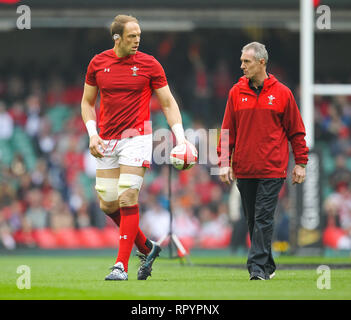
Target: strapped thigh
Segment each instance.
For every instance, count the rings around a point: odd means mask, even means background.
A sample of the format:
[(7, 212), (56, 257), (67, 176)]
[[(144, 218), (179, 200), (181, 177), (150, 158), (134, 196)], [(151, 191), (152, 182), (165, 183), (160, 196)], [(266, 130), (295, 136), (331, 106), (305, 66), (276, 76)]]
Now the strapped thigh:
[(95, 188), (101, 199), (106, 202), (110, 202), (118, 200), (118, 189), (119, 179), (113, 178), (106, 178), (96, 177), (96, 184)]
[(119, 178), (118, 185), (118, 194), (119, 196), (124, 192), (129, 189), (135, 189), (140, 190), (142, 185), (143, 179), (141, 176), (133, 174), (129, 174), (121, 173)]

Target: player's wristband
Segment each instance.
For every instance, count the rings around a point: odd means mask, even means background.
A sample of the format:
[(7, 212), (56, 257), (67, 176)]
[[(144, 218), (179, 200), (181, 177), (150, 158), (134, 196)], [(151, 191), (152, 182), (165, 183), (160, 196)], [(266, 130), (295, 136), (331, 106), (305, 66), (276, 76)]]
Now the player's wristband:
[(306, 164), (297, 164), (300, 166), (304, 168), (306, 168)]
[(90, 120), (85, 123), (89, 136), (90, 137), (92, 137), (94, 135), (98, 135), (96, 127), (96, 121), (92, 120)]
[(184, 131), (183, 127), (181, 123), (177, 123), (173, 125), (171, 129), (174, 134), (176, 138), (177, 144), (181, 144), (185, 142), (185, 138)]

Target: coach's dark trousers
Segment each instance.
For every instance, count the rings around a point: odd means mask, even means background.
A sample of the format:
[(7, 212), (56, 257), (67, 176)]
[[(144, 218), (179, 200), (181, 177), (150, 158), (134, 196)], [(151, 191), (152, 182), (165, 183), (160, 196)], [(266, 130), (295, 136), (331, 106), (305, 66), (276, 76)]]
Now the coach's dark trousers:
[(284, 178), (270, 178), (268, 179), (237, 179), (237, 185), (241, 196), (244, 213), (247, 220), (251, 243), (247, 263), (247, 267), (250, 274), (259, 275), (268, 279), (270, 274), (275, 271), (276, 267), (272, 254), (271, 247), (274, 223), (274, 214), (277, 204), (279, 193), (284, 182)]

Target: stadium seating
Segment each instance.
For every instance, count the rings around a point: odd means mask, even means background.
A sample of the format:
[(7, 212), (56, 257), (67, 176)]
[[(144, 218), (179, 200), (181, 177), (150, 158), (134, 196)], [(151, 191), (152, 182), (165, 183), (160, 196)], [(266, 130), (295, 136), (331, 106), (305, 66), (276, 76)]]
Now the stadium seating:
[(51, 123), (52, 127), (52, 131), (55, 133), (61, 132), (63, 128), (66, 121), (71, 117), (72, 111), (67, 106), (63, 105), (57, 105), (54, 107), (50, 108), (48, 112), (47, 111), (47, 116)]
[[(37, 229), (32, 232), (33, 238), (37, 247), (44, 249), (76, 249), (99, 248), (117, 248), (118, 246), (119, 233), (116, 227), (108, 227), (101, 229), (92, 227), (90, 228), (77, 229), (67, 228), (57, 230), (53, 230), (48, 228), (42, 229)], [(24, 236), (21, 232), (16, 235), (17, 242), (21, 242)]]
[(335, 249), (338, 249), (338, 246), (339, 240), (347, 234), (345, 231), (340, 228), (332, 226), (329, 226), (324, 230), (323, 235), (323, 244), (327, 247)]
[(33, 148), (33, 144), (30, 137), (27, 135), (23, 129), (19, 127), (15, 127), (13, 135), (11, 139), (11, 142), (13, 153), (22, 155), (23, 157), (24, 162), (28, 170), (33, 170), (36, 164), (37, 158), (35, 154), (35, 152)]
[(57, 248), (59, 247), (55, 235), (51, 229), (37, 229), (33, 231), (33, 237), (38, 247), (45, 249), (52, 249)]
[(232, 228), (226, 228), (221, 236), (222, 237), (210, 237), (210, 236), (202, 238), (200, 241), (200, 247), (206, 249), (225, 248), (229, 246), (230, 244), (232, 232)]
[(91, 228), (85, 228), (77, 230), (76, 232), (80, 242), (80, 245), (84, 248), (101, 248), (105, 247), (104, 239), (102, 238), (101, 234), (97, 228), (89, 227)]
[(100, 235), (104, 244), (104, 247), (111, 248), (115, 248), (117, 247), (119, 243), (118, 238), (119, 240), (119, 230), (116, 229), (118, 228), (112, 227), (106, 227), (100, 231)]
[(62, 229), (53, 232), (56, 239), (57, 246), (61, 248), (69, 248), (73, 249), (75, 248), (79, 248), (82, 246), (79, 238), (77, 233), (75, 229), (68, 228), (66, 229)]
[(8, 143), (7, 140), (1, 140), (0, 138), (0, 162), (8, 167), (11, 165), (13, 158), (13, 149), (11, 145), (11, 144)]

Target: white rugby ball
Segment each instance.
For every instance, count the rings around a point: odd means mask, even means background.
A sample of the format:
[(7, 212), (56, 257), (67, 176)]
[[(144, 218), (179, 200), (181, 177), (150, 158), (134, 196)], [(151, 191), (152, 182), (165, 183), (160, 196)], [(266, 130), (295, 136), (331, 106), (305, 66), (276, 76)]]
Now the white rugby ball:
[(171, 163), (176, 169), (181, 170), (187, 170), (193, 167), (197, 161), (198, 159), (198, 153), (195, 147), (190, 143), (184, 143), (176, 146), (171, 150), (170, 157), (170, 161)]

